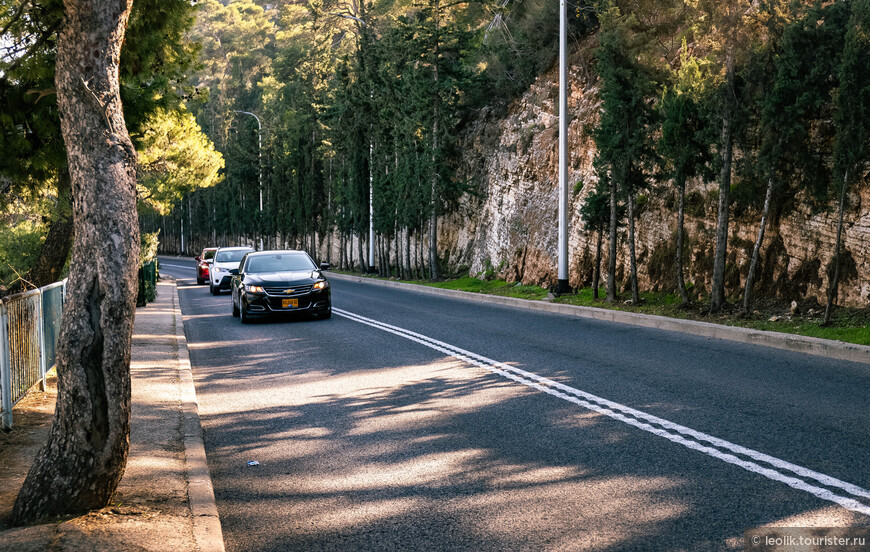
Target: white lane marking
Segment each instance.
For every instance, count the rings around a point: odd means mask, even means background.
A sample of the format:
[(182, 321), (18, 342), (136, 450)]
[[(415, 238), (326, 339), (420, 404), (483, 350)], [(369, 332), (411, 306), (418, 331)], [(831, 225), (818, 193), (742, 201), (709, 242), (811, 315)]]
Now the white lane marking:
[(185, 265), (180, 265), (172, 264), (161, 262), (161, 266), (166, 266), (170, 267), (183, 268), (194, 270), (197, 267), (193, 267)]
[[(838, 495), (830, 491), (778, 471), (735, 456), (717, 449), (713, 446), (766, 463), (774, 467), (846, 492), (856, 497), (870, 498), (870, 491), (855, 485), (695, 430), (594, 395), (535, 374), (476, 354), (418, 333), (371, 319), (340, 309), (333, 308), (333, 312), (341, 316), (408, 339), (517, 382), (607, 416), (744, 469), (809, 493), (824, 500), (836, 503), (850, 510), (870, 516), (870, 507), (854, 499)], [(685, 436), (708, 443), (712, 446), (689, 440)], [(654, 427), (652, 423), (663, 428)]]

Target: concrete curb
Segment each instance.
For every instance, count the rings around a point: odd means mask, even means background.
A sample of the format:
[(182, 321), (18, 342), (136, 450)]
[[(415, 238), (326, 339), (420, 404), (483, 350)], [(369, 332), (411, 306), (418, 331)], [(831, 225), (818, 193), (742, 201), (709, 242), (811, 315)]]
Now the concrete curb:
[(569, 315), (577, 317), (677, 332), (698, 336), (764, 346), (870, 365), (870, 347), (831, 340), (774, 332), (770, 332), (697, 321), (674, 319), (660, 316), (597, 308), (562, 304), (444, 289), (366, 277), (340, 274), (329, 272), (328, 278), (396, 288), (420, 293), (450, 297), (483, 303), (503, 305), (531, 310)]
[(175, 279), (164, 277), (172, 281), (173, 299), (173, 323), (177, 347), (178, 373), (181, 395), (183, 441), (188, 484), (188, 495), (192, 516), (193, 533), (198, 550), (213, 552), (225, 552), (221, 526), (205, 451), (201, 423), (198, 413), (198, 406), (189, 357)]

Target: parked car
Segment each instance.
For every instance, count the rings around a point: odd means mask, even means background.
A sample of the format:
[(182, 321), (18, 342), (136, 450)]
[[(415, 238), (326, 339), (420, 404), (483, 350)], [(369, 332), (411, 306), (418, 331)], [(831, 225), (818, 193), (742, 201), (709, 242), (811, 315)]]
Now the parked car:
[(331, 318), (331, 292), (329, 283), (322, 272), (329, 269), (329, 263), (322, 263), (319, 268), (306, 252), (294, 250), (252, 252), (246, 255), (238, 271), (231, 279), (232, 307), (232, 314), (241, 318), (242, 323), (247, 323), (253, 315), (262, 315), (274, 313), (305, 313), (318, 318)]
[(214, 255), (218, 248), (216, 247), (208, 247), (203, 249), (200, 255), (195, 257), (197, 265), (197, 284), (200, 285), (204, 284), (209, 278), (209, 267), (214, 257)]
[(222, 247), (217, 249), (210, 267), (209, 279), (210, 285), (210, 292), (214, 295), (219, 295), (222, 290), (226, 289), (230, 289), (230, 280), (233, 273), (237, 272), (241, 261), (246, 254), (253, 252), (253, 249), (249, 247)]

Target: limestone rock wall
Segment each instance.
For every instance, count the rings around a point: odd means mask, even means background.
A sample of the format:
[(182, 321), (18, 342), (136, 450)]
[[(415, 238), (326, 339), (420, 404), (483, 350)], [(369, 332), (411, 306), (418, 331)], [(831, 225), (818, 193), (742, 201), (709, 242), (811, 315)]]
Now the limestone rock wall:
[[(473, 275), (491, 271), (509, 280), (545, 286), (556, 283), (558, 225), (558, 87), (556, 71), (541, 77), (503, 113), (485, 108), (464, 132), (460, 176), (476, 185), (478, 194), (466, 197), (459, 211), (442, 221), (439, 231), (441, 254), (452, 269), (467, 265)], [(794, 212), (766, 232), (759, 293), (801, 301), (813, 297), (823, 304), (828, 280), (825, 270), (833, 256), (837, 213), (833, 204), (827, 213)], [(596, 76), (589, 69), (589, 61), (580, 52), (573, 57), (569, 68), (569, 185), (584, 183), (571, 202), (569, 250), (570, 285), (587, 285), (591, 277), (596, 237), (585, 230), (578, 211), (597, 180), (592, 167), (595, 151), (592, 133), (600, 107)], [(648, 202), (642, 207), (637, 225), (637, 251), (642, 289), (665, 289), (673, 286), (674, 235), (676, 227), (675, 194), (664, 187), (650, 193)], [(867, 177), (850, 193), (844, 243), (851, 260), (841, 288), (841, 304), (870, 307), (870, 189)], [(691, 203), (686, 222), (691, 251), (686, 263), (686, 279), (699, 291), (709, 291), (715, 236), (716, 184), (690, 183), (687, 190)], [(733, 221), (730, 228), (727, 291), (731, 297), (740, 296), (758, 225), (757, 213)], [(626, 231), (620, 230), (617, 282), (625, 282), (628, 273)], [(606, 269), (607, 239), (605, 235), (602, 270)]]

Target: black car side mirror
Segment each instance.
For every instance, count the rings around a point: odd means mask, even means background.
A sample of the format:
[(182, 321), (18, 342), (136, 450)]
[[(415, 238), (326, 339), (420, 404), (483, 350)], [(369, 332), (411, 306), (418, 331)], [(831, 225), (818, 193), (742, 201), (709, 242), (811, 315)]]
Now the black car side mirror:
[(320, 270), (324, 271), (332, 269), (331, 268), (331, 264), (327, 262), (322, 262), (320, 265)]

